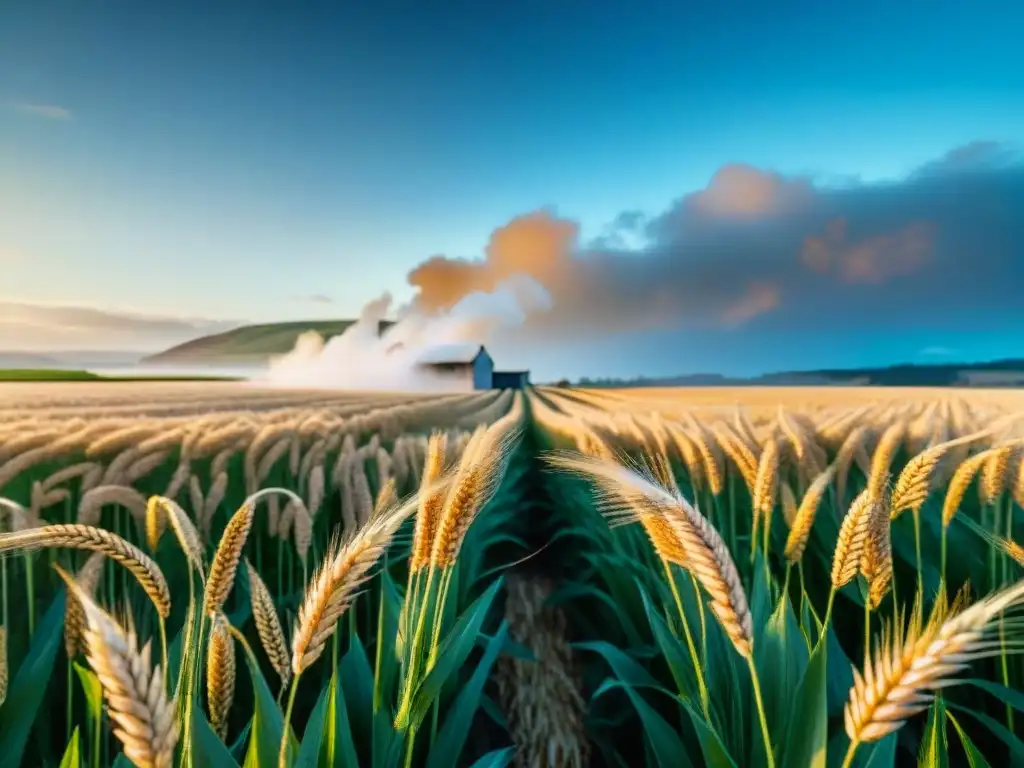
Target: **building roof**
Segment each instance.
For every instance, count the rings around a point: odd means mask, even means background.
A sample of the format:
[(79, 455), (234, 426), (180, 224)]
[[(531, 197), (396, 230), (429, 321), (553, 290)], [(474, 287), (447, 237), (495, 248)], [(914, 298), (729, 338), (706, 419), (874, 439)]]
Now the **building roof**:
[(470, 364), (481, 354), (487, 354), (485, 349), (482, 345), (474, 344), (448, 344), (435, 346), (428, 349), (417, 358), (417, 364), (424, 365)]

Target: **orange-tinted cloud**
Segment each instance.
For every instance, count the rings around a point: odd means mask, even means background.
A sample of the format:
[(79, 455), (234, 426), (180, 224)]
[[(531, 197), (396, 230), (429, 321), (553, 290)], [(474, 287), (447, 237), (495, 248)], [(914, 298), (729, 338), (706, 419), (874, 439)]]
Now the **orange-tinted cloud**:
[(955, 295), (965, 303), (1001, 290), (1015, 296), (1024, 290), (1024, 268), (1019, 256), (1024, 243), (1024, 220), (1012, 213), (1024, 206), (1024, 163), (1007, 163), (1002, 147), (978, 144), (929, 164), (900, 183), (817, 186), (808, 178), (795, 178), (738, 164), (723, 166), (703, 189), (680, 197), (657, 217), (630, 211), (619, 216), (591, 242), (581, 240), (579, 223), (543, 210), (521, 215), (494, 230), (479, 260), (432, 257), (408, 274), (420, 307), (430, 310), (449, 308), (473, 290), (491, 290), (514, 275), (528, 275), (549, 291), (552, 306), (530, 314), (525, 328), (535, 338), (593, 335), (627, 331), (691, 329), (761, 325), (778, 329), (817, 327), (844, 317), (869, 322), (873, 303), (884, 306), (887, 323), (898, 315), (918, 320), (933, 311), (935, 295)]
[(810, 269), (819, 273), (827, 273), (834, 270), (843, 281), (849, 283), (881, 283), (893, 278), (912, 274), (926, 265), (935, 247), (936, 226), (928, 222), (911, 222), (892, 232), (877, 234), (851, 243), (848, 238), (846, 221), (841, 218), (827, 222), (824, 235), (811, 235), (805, 238), (800, 259)]

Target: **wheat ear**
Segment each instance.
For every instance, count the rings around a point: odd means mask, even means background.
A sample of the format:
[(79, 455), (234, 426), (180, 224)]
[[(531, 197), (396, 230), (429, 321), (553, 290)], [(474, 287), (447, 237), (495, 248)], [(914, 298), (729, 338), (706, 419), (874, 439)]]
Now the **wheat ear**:
[(116, 534), (100, 528), (77, 524), (56, 524), (10, 533), (0, 534), (0, 552), (31, 550), (56, 547), (99, 552), (124, 566), (134, 577), (152, 602), (160, 616), (165, 619), (169, 616), (171, 604), (169, 590), (165, 577), (156, 563), (137, 547)]
[[(929, 707), (938, 691), (956, 683), (955, 675), (978, 659), (1004, 652), (1016, 652), (1020, 646), (1014, 643), (1006, 645), (988, 639), (995, 628), (994, 621), (1001, 613), (1017, 606), (1024, 600), (1024, 580), (983, 599), (950, 619), (937, 612), (923, 628), (918, 614), (914, 616), (905, 635), (892, 624), (888, 626), (872, 663), (861, 672), (854, 671), (854, 683), (844, 713), (846, 731), (853, 743), (851, 749), (859, 743), (876, 741), (897, 730), (911, 717)], [(1020, 632), (1022, 626), (1021, 620), (1007, 618), (1003, 623), (1004, 631)]]
[(168, 699), (159, 665), (151, 669), (149, 642), (139, 651), (137, 638), (132, 627), (126, 631), (87, 594), (79, 588), (75, 580), (58, 566), (54, 567), (81, 604), (86, 616), (85, 638), (87, 660), (100, 681), (115, 735), (122, 743), (126, 757), (139, 768), (171, 768), (178, 737), (177, 711), (174, 701)]
[(647, 516), (665, 519), (683, 548), (684, 561), (677, 564), (691, 571), (712, 598), (711, 607), (740, 656), (751, 657), (753, 644), (751, 613), (738, 571), (720, 535), (707, 519), (674, 489), (662, 487), (648, 474), (616, 464), (580, 455), (553, 454), (548, 460), (554, 466), (570, 473), (589, 478), (595, 483), (599, 509), (612, 520), (641, 521)]
[[(205, 578), (205, 548), (199, 533), (192, 520), (178, 504), (171, 499), (159, 495), (150, 497), (147, 503), (147, 536), (149, 531), (151, 516), (157, 515), (162, 511), (166, 516), (185, 555), (199, 573), (201, 578)], [(151, 509), (156, 511), (151, 514)]]
[(834, 475), (834, 465), (818, 475), (811, 484), (802, 499), (792, 523), (785, 546), (784, 555), (789, 564), (796, 564), (802, 557), (806, 549), (817, 513), (821, 503)]
[(831, 574), (831, 581), (833, 588), (837, 589), (851, 582), (860, 572), (861, 562), (868, 540), (875, 503), (870, 496), (870, 488), (866, 488), (856, 498), (849, 508), (841, 524), (834, 553)]
[(346, 541), (336, 537), (325, 556), (319, 569), (311, 580), (299, 611), (293, 635), (291, 659), (292, 672), (296, 677), (318, 659), (336, 628), (338, 620), (353, 601), (359, 588), (371, 575), (371, 570), (405, 520), (413, 514), (420, 502), (414, 497), (402, 504), (377, 514), (353, 536)]
[(251, 494), (231, 517), (223, 533), (212, 562), (204, 593), (204, 612), (211, 617), (221, 609), (233, 587), (238, 566), (254, 520), (256, 505), (261, 497), (277, 493), (284, 494), (297, 504), (302, 505), (302, 500), (294, 492), (281, 488), (266, 488)]
[(228, 628), (228, 619), (221, 613), (213, 618), (207, 653), (207, 700), (210, 717), (210, 724), (222, 740), (227, 736), (227, 720), (234, 697), (236, 674), (236, 665), (234, 640)]
[[(86, 625), (86, 618), (84, 609), (70, 590), (66, 598), (65, 610), (64, 639), (66, 653), (69, 660), (75, 659), (80, 653), (84, 652), (84, 632)], [(93, 596), (102, 574), (104, 555), (98, 552), (93, 552), (75, 577), (80, 589), (89, 595)]]
[(270, 592), (253, 566), (246, 560), (247, 575), (249, 579), (251, 603), (254, 620), (261, 643), (273, 667), (279, 676), (283, 687), (290, 681), (291, 669), (286, 639)]

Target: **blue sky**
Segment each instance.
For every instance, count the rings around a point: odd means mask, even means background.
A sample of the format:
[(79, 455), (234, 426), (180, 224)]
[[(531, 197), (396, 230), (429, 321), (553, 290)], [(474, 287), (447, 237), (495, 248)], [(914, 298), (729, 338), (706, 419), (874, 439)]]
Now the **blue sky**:
[[(1024, 71), (1018, 51), (1024, 11), (1019, 3), (748, 3), (688, 9), (681, 3), (372, 3), (271, 4), (95, 3), (11, 0), (0, 12), (0, 301), (85, 307), (108, 313), (191, 318), (202, 329), (221, 322), (352, 315), (384, 289), (408, 300), (407, 272), (430, 256), (479, 257), (494, 229), (545, 205), (579, 224), (582, 243), (598, 235), (623, 210), (660, 216), (731, 162), (845, 185), (897, 179), (960, 146), (981, 140), (1015, 142), (1024, 136)], [(705, 349), (698, 368), (730, 367)], [(851, 358), (850, 363), (897, 354), (897, 346)], [(576, 372), (601, 373), (593, 360), (583, 359)], [(784, 354), (758, 367), (788, 364)], [(639, 358), (620, 367), (648, 369)], [(305, 301), (311, 295), (328, 296), (332, 303)]]

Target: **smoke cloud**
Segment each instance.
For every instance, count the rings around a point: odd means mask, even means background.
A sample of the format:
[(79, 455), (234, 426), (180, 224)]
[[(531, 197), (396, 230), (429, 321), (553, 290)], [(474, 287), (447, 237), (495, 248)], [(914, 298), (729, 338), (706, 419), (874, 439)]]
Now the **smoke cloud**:
[(578, 223), (545, 210), (520, 215), (494, 231), (481, 259), (433, 256), (408, 273), (408, 282), (418, 290), (418, 303), (427, 310), (450, 308), (470, 291), (487, 290), (516, 274), (528, 275), (552, 295), (550, 309), (530, 314), (521, 333), (536, 341), (579, 339), (648, 331), (711, 331), (769, 326), (776, 331), (831, 324), (843, 314), (866, 321), (929, 323), (957, 311), (970, 318), (996, 301), (1014, 302), (1024, 286), (1024, 219), (1014, 213), (1024, 207), (1024, 164), (1007, 146), (978, 142), (958, 149), (896, 181), (869, 184), (848, 180), (838, 184), (735, 164), (720, 167), (705, 188), (682, 196), (655, 218), (633, 210), (621, 213), (595, 241), (583, 242)]
[(380, 334), (381, 323), (388, 320), (393, 298), (387, 293), (365, 305), (359, 320), (343, 333), (325, 341), (317, 332), (301, 334), (292, 352), (272, 360), (261, 384), (289, 388), (410, 391), (432, 392), (462, 391), (468, 388), (464, 379), (419, 364), (425, 354), (448, 348), (475, 346), (487, 343), (502, 331), (521, 325), (530, 313), (550, 309), (550, 297), (539, 283), (522, 275), (515, 275), (487, 290), (474, 290), (464, 295), (450, 307), (429, 311), (417, 304), (398, 310), (400, 319)]

